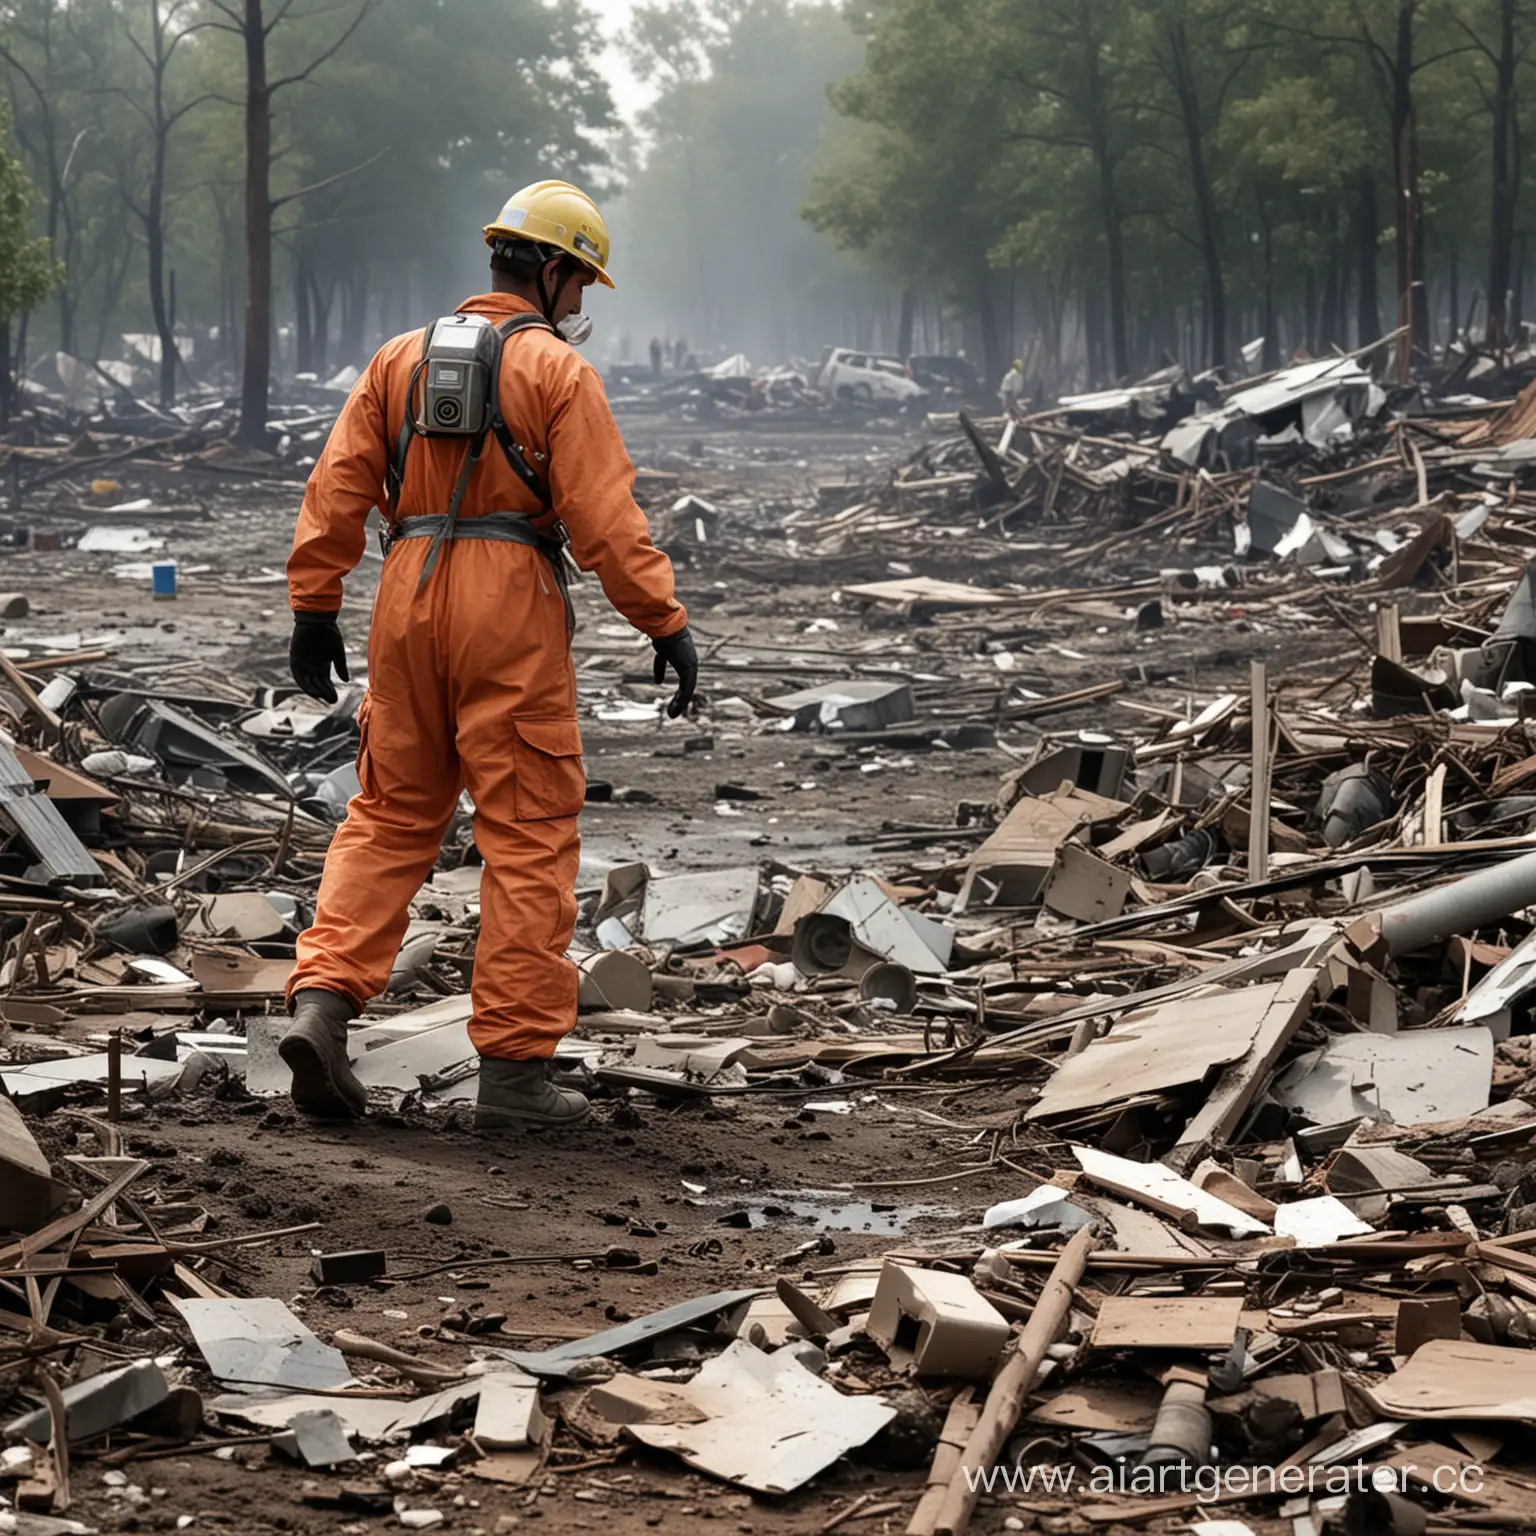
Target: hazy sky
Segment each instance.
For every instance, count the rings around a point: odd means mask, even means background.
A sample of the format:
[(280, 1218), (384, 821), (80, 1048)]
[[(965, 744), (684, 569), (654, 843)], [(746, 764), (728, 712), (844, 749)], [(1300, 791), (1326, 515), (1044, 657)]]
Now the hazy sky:
[(636, 79), (623, 54), (614, 41), (625, 27), (633, 7), (633, 0), (587, 0), (588, 7), (599, 15), (610, 42), (600, 61), (608, 80), (618, 114), (628, 121), (648, 100), (651, 94), (648, 88)]

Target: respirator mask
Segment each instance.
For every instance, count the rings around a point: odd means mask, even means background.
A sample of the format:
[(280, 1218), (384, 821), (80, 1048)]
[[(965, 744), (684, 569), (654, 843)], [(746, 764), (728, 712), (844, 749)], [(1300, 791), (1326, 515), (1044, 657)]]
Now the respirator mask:
[(581, 347), (591, 336), (594, 326), (590, 316), (580, 311), (569, 315), (559, 322), (556, 328), (557, 333), (573, 347)]

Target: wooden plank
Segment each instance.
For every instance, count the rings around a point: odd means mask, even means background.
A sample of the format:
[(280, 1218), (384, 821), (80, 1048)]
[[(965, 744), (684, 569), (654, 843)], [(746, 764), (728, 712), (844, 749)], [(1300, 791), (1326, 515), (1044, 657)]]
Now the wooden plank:
[(1250, 880), (1267, 880), (1269, 871), (1271, 786), (1272, 778), (1270, 739), (1271, 729), (1266, 664), (1260, 661), (1253, 661), (1251, 675), (1251, 719), (1252, 723), (1251, 774), (1251, 798), (1253, 810), (1250, 819), (1249, 837), (1248, 876)]
[(62, 736), (62, 722), (56, 714), (41, 702), (27, 677), (21, 673), (12, 661), (0, 651), (0, 674), (17, 694), (28, 711), (41, 722), (54, 740)]
[(1243, 1311), (1243, 1297), (1161, 1297), (1131, 1295), (1106, 1297), (1101, 1304), (1090, 1343), (1094, 1349), (1143, 1349), (1206, 1351), (1225, 1350), (1231, 1346)]
[(1443, 808), (1447, 769), (1447, 765), (1441, 762), (1431, 773), (1426, 785), (1424, 817), (1423, 842), (1425, 847), (1438, 847), (1444, 844)]
[(1287, 973), (1273, 997), (1247, 1054), (1225, 1070), (1164, 1161), (1178, 1172), (1187, 1173), (1209, 1147), (1223, 1144), (1235, 1133), (1261, 1087), (1267, 1082), (1277, 1061), (1310, 1014), (1321, 970), (1314, 967), (1299, 967)]
[(1377, 611), (1377, 652), (1385, 658), (1399, 664), (1403, 662), (1402, 640), (1399, 609), (1397, 604), (1382, 604)]

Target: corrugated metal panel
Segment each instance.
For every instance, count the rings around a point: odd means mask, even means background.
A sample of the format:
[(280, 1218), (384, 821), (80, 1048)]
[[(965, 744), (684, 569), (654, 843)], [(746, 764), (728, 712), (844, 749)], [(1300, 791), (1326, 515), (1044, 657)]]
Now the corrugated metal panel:
[(0, 822), (12, 828), (30, 848), (39, 863), (27, 871), (27, 877), (47, 884), (85, 886), (106, 885), (106, 877), (96, 861), (65, 822), (56, 806), (37, 786), (11, 750), (0, 743)]

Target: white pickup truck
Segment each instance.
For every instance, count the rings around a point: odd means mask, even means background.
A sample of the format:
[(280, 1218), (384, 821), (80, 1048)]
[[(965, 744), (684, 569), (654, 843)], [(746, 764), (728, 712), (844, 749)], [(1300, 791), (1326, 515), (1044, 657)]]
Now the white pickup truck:
[(897, 357), (868, 353), (846, 348), (829, 348), (825, 354), (817, 379), (817, 388), (830, 399), (903, 404), (916, 403), (926, 398), (928, 392), (911, 378), (903, 361)]

